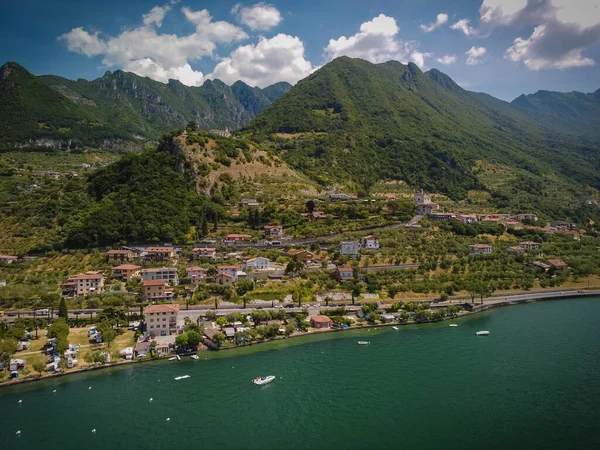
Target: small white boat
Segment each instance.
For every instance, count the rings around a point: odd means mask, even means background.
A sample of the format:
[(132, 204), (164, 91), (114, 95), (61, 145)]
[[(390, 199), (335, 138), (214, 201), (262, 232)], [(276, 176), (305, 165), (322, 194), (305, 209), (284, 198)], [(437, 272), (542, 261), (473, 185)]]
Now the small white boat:
[(366, 341), (358, 341), (358, 344), (361, 345), (367, 345), (371, 343), (367, 341)]
[(175, 356), (168, 358), (169, 361), (173, 361), (178, 360), (178, 356)]
[(483, 330), (485, 331), (480, 331), (476, 332), (476, 335), (479, 336), (486, 336), (490, 334), (490, 333), (491, 332)]
[(449, 324), (449, 327), (458, 327), (458, 324), (457, 324), (451, 323), (453, 324)]
[(251, 381), (255, 384), (258, 385), (264, 385), (269, 383), (273, 381), (276, 377), (271, 375), (267, 375), (269, 376), (258, 377)]
[(396, 330), (400, 330), (399, 329), (397, 326), (393, 326), (392, 329)]
[(182, 379), (186, 379), (191, 377), (188, 375), (183, 375), (185, 376), (180, 376), (173, 378), (177, 381), (181, 380)]
[(198, 360), (199, 358), (199, 356), (197, 355), (191, 355), (191, 358), (195, 360)]

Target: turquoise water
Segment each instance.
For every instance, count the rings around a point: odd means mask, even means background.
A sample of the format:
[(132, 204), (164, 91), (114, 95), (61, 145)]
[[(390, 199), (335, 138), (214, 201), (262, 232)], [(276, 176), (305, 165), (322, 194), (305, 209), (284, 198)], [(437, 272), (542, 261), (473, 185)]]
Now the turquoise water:
[[(150, 363), (77, 375), (0, 390), (0, 447), (15, 449), (171, 449), (327, 449), (332, 448), (347, 449), (600, 449), (600, 299), (578, 299), (525, 305), (496, 310), (455, 321), (461, 325), (453, 329), (446, 324), (338, 333), (291, 340), (281, 345), (261, 345), (235, 351), (201, 354), (208, 360)], [(251, 385), (251, 379), (261, 374), (275, 374), (279, 378), (268, 386)], [(476, 337), (475, 330), (490, 330), (490, 337)], [(371, 346), (356, 345), (358, 340), (370, 340)], [(175, 382), (174, 377), (188, 374), (191, 378)]]

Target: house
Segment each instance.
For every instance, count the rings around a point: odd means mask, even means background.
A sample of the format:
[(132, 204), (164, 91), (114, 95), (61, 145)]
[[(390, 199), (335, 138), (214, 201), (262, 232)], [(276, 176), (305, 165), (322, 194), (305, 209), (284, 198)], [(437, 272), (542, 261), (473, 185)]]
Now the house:
[(379, 241), (375, 236), (369, 235), (370, 236), (366, 236), (361, 239), (361, 245), (363, 248), (370, 249), (379, 249)]
[(260, 204), (256, 199), (252, 198), (242, 198), (241, 203), (243, 208), (244, 206), (248, 207), (256, 207), (260, 206)]
[[(104, 286), (104, 275), (99, 272), (90, 271), (85, 273), (69, 276), (68, 281), (73, 289), (74, 295), (81, 296), (101, 292)], [(66, 282), (63, 287), (67, 284)]]
[(242, 263), (242, 270), (246, 272), (250, 269), (254, 271), (263, 270), (269, 270), (270, 266), (270, 260), (267, 258), (261, 256), (253, 258), (247, 260)]
[(228, 246), (232, 246), (238, 244), (247, 242), (251, 237), (250, 235), (242, 234), (229, 234), (224, 238), (223, 243)]
[(540, 247), (540, 243), (539, 243), (532, 241), (522, 241), (524, 242), (519, 242), (519, 246), (524, 248), (527, 251), (529, 251), (537, 249)]
[(9, 368), (10, 371), (16, 371), (25, 369), (26, 364), (26, 360), (20, 359), (10, 359)]
[(221, 265), (223, 266), (218, 266), (217, 269), (218, 274), (226, 273), (234, 277), (234, 281), (237, 274), (239, 270), (238, 266), (234, 265)]
[(339, 201), (348, 200), (351, 198), (348, 194), (342, 193), (338, 194), (329, 194), (329, 199), (332, 201)]
[(387, 323), (392, 322), (396, 320), (396, 317), (392, 314), (384, 314), (381, 316), (382, 322)]
[(359, 251), (359, 245), (358, 241), (342, 241), (340, 244), (340, 254), (343, 255), (357, 256)]
[(137, 265), (127, 264), (123, 264), (113, 268), (113, 278), (120, 281), (125, 282), (129, 282), (133, 278), (139, 278), (141, 274), (142, 267)]
[(201, 247), (199, 248), (194, 248), (192, 252), (192, 259), (194, 260), (198, 260), (202, 258), (203, 257), (213, 259), (217, 258), (216, 257), (216, 248), (206, 247)]
[(235, 281), (233, 276), (228, 273), (221, 273), (215, 276), (215, 282), (222, 285), (231, 284)]
[(319, 211), (313, 211), (311, 215), (312, 219), (315, 220), (323, 220), (327, 218), (327, 216), (325, 212)]
[(489, 245), (485, 244), (475, 244), (473, 245), (469, 245), (469, 249), (471, 254), (489, 254), (493, 253), (493, 247)]
[(163, 280), (167, 283), (175, 285), (179, 284), (177, 268), (173, 267), (163, 267), (159, 268), (151, 268), (142, 270), (142, 280)]
[(553, 223), (553, 227), (558, 230), (563, 231), (576, 230), (577, 228), (577, 224), (566, 221), (556, 221)]
[(283, 234), (283, 229), (281, 225), (268, 225), (264, 227), (264, 230), (265, 238), (281, 238)]
[(155, 348), (156, 356), (161, 357), (168, 355), (170, 351), (169, 345), (167, 344), (157, 344)]
[(144, 311), (146, 319), (146, 331), (152, 336), (163, 336), (177, 334), (177, 318), (179, 310), (179, 304), (162, 304), (148, 306)]
[(212, 340), (216, 334), (220, 333), (221, 332), (219, 329), (210, 327), (205, 327), (207, 328), (204, 328), (203, 334), (207, 339)]
[(134, 258), (134, 253), (132, 250), (124, 249), (118, 249), (116, 250), (109, 250), (106, 254), (106, 258), (107, 262), (117, 262), (117, 261), (122, 263), (132, 261)]
[(7, 281), (3, 279), (0, 279), (0, 287), (5, 287), (7, 285)]
[(210, 133), (215, 134), (222, 137), (231, 137), (231, 133), (229, 129), (227, 128), (223, 129), (225, 130), (216, 129), (214, 130), (210, 130)]
[(516, 217), (517, 220), (522, 222), (523, 221), (528, 221), (532, 222), (537, 221), (537, 217), (535, 214), (523, 213), (521, 214), (517, 214)]
[(165, 280), (142, 280), (142, 296), (144, 300), (149, 302), (156, 301), (172, 300), (173, 295), (173, 291), (166, 288), (166, 284)]
[(164, 247), (148, 247), (146, 250), (146, 254), (145, 259), (155, 261), (167, 261), (174, 257), (174, 248), (169, 246)]
[(336, 270), (336, 277), (340, 282), (345, 281), (353, 280), (354, 278), (354, 273), (353, 268), (349, 267), (338, 267)]
[(292, 257), (295, 261), (300, 262), (306, 263), (314, 260), (315, 258), (314, 254), (311, 252), (307, 250), (289, 250), (288, 255)]
[(137, 357), (144, 357), (147, 355), (146, 354), (150, 353), (151, 347), (151, 343), (149, 342), (138, 342), (135, 346), (134, 351)]
[(191, 279), (192, 284), (196, 285), (206, 278), (206, 271), (204, 268), (200, 267), (187, 267), (186, 270), (187, 277)]
[(520, 254), (525, 253), (525, 248), (521, 246), (511, 246), (507, 248), (507, 252), (511, 253)]
[(0, 264), (9, 264), (17, 262), (19, 258), (17, 256), (11, 255), (0, 255)]
[(416, 205), (415, 210), (416, 214), (419, 215), (426, 215), (430, 214), (435, 211), (439, 210), (439, 205), (436, 203), (430, 203), (426, 204), (420, 204)]
[(550, 265), (544, 262), (540, 261), (535, 261), (527, 265), (529, 267), (543, 269), (544, 271), (548, 271), (551, 267)]
[(457, 218), (456, 214), (452, 213), (434, 212), (432, 212), (428, 214), (428, 219), (431, 221), (438, 221), (447, 222), (452, 221), (457, 219)]
[(332, 328), (333, 322), (328, 316), (321, 315), (311, 316), (310, 322), (312, 327), (315, 328), (321, 329), (326, 328)]
[(415, 206), (420, 205), (427, 205), (431, 203), (431, 197), (425, 195), (423, 189), (422, 189), (414, 195), (414, 202)]
[(465, 214), (460, 214), (456, 216), (456, 220), (458, 220), (466, 224), (477, 222), (477, 216), (474, 214), (467, 215)]
[(546, 263), (553, 267), (557, 270), (563, 270), (568, 268), (568, 265), (563, 261), (559, 259), (555, 259), (551, 260), (547, 260)]

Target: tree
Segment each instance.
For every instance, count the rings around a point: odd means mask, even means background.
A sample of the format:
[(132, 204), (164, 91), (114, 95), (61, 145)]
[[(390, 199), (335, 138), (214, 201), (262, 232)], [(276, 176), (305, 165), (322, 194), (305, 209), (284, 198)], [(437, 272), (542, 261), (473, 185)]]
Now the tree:
[(65, 298), (61, 298), (59, 305), (58, 312), (58, 317), (61, 318), (68, 319), (68, 310)]
[(188, 346), (194, 348), (196, 348), (202, 341), (202, 336), (199, 332), (192, 330), (187, 332), (188, 338)]
[(183, 333), (175, 337), (175, 343), (178, 348), (184, 348), (188, 346), (188, 341), (189, 333)]
[(193, 120), (192, 120), (187, 123), (185, 128), (187, 132), (194, 132), (198, 130), (197, 123)]
[(311, 199), (306, 202), (306, 210), (310, 213), (312, 213), (314, 210), (316, 205), (314, 200)]
[(16, 352), (18, 344), (17, 340), (9, 337), (9, 338), (0, 339), (0, 362), (7, 363), (10, 359), (12, 355)]
[(41, 377), (41, 375), (46, 369), (46, 365), (42, 362), (38, 362), (40, 361), (33, 363), (33, 368)]
[(222, 333), (216, 333), (213, 337), (212, 341), (218, 346), (221, 346), (222, 344), (225, 340), (225, 335)]
[(109, 349), (116, 337), (116, 333), (111, 322), (107, 320), (104, 320), (98, 324), (97, 329), (100, 334), (101, 332), (102, 341), (106, 343)]
[(236, 286), (236, 291), (238, 296), (243, 296), (248, 292), (253, 290), (254, 288), (254, 282), (250, 279), (246, 278), (242, 278), (237, 281)]
[(214, 321), (216, 319), (217, 315), (215, 311), (209, 310), (205, 313), (205, 318), (210, 321)]

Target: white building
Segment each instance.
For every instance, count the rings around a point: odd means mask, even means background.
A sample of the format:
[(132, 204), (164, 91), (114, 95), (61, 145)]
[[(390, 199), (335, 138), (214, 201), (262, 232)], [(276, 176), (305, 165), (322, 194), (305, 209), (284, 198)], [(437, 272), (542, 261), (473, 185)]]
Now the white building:
[(206, 275), (206, 271), (204, 268), (200, 267), (187, 267), (186, 270), (187, 277), (191, 279), (192, 284), (198, 284), (203, 280), (205, 279)]
[(360, 246), (358, 241), (342, 241), (340, 244), (340, 254), (342, 255), (346, 255), (357, 256), (359, 251)]
[(261, 256), (253, 258), (247, 260), (242, 263), (242, 270), (246, 272), (250, 269), (254, 271), (265, 270), (269, 270), (270, 266), (270, 260), (267, 258)]
[(469, 245), (469, 249), (472, 254), (489, 254), (493, 253), (493, 247), (489, 245), (485, 244), (475, 244), (473, 245)]
[(379, 240), (374, 236), (370, 235), (362, 238), (361, 243), (362, 247), (368, 249), (378, 249), (380, 248), (379, 244)]
[(171, 283), (175, 285), (179, 284), (179, 281), (176, 267), (162, 267), (160, 268), (151, 268), (142, 270), (142, 279), (146, 281), (155, 280), (163, 280), (167, 283)]
[(89, 272), (73, 275), (68, 277), (69, 284), (73, 283), (74, 291), (76, 296), (82, 296), (97, 293), (102, 291), (104, 286), (104, 275), (99, 272), (94, 272)]
[(218, 271), (217, 278), (217, 283), (224, 284), (225, 279), (219, 276), (226, 275), (231, 278), (231, 282), (235, 282), (240, 278), (247, 278), (247, 272), (241, 271), (238, 267), (234, 265), (228, 266), (218, 266), (217, 271)]
[(524, 242), (519, 242), (519, 246), (520, 246), (526, 250), (529, 251), (537, 249), (540, 247), (540, 244), (536, 242), (532, 241), (522, 241)]
[(160, 305), (151, 305), (145, 308), (144, 312), (146, 319), (146, 329), (150, 336), (164, 336), (178, 333), (177, 322), (177, 317), (179, 310), (179, 304), (162, 304)]

